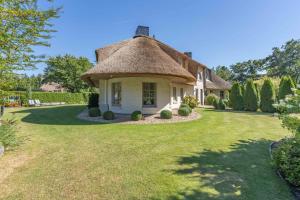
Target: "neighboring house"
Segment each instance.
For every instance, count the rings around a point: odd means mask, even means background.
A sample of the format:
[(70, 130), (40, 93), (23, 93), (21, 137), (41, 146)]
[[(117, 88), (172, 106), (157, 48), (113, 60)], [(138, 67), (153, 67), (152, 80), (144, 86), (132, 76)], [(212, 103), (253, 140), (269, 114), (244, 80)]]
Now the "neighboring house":
[[(214, 83), (214, 81), (211, 70), (204, 65), (192, 59), (190, 52), (182, 53), (163, 43), (149, 36), (149, 27), (138, 26), (136, 34), (132, 39), (127, 40), (102, 48), (96, 50), (96, 55), (97, 65), (82, 75), (82, 79), (91, 85), (99, 88), (100, 95), (99, 100), (99, 106), (102, 111), (109, 109), (117, 113), (129, 114), (136, 110), (140, 110), (145, 114), (152, 114), (157, 113), (164, 109), (175, 109), (179, 107), (184, 96), (191, 95), (195, 96), (198, 100), (200, 104), (204, 103), (205, 90), (207, 84)], [(226, 86), (218, 87), (220, 82), (214, 84), (215, 86), (214, 90), (224, 90), (229, 88), (226, 81)], [(206, 74), (211, 74), (206, 82)]]
[(206, 80), (205, 95), (207, 95), (211, 93), (213, 93), (220, 97), (221, 98), (228, 98), (228, 91), (229, 91), (231, 87), (231, 83), (227, 81), (226, 81), (218, 76), (211, 70), (206, 70), (207, 74), (206, 75)]
[(40, 88), (42, 91), (49, 92), (63, 92), (67, 91), (67, 89), (63, 87), (59, 84), (54, 82), (51, 82), (43, 84)]

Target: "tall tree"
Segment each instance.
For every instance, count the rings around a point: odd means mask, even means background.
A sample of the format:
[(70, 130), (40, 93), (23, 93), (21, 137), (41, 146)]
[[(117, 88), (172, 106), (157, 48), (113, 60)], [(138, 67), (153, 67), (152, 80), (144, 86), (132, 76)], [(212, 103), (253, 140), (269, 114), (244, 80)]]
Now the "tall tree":
[(232, 72), (232, 79), (235, 81), (244, 82), (248, 79), (257, 79), (258, 77), (259, 71), (260, 73), (263, 69), (264, 61), (262, 60), (247, 60), (249, 61), (241, 62), (237, 63), (230, 66), (230, 68)]
[(234, 111), (235, 110), (244, 110), (243, 96), (241, 87), (239, 83), (237, 82), (235, 82), (232, 86), (231, 91), (229, 97), (230, 103)]
[(261, 89), (260, 92), (260, 99), (261, 97), (260, 103), (260, 107), (261, 111), (266, 112), (275, 112), (275, 107), (274, 109), (273, 105), (275, 102), (275, 92), (273, 84), (271, 80), (269, 79), (265, 79)]
[(248, 79), (246, 82), (246, 85), (244, 97), (244, 107), (246, 111), (257, 111), (258, 107), (258, 95), (254, 84), (252, 79)]
[[(29, 67), (34, 67), (35, 63), (40, 61), (43, 56), (36, 56), (33, 49), (34, 46), (49, 46), (48, 40), (51, 36), (52, 31), (50, 20), (54, 18), (58, 17), (59, 8), (57, 9), (53, 8), (42, 10), (38, 5), (38, 0), (0, 0), (0, 78), (6, 73), (11, 72), (14, 70), (22, 70)], [(43, 0), (47, 2), (51, 0)]]
[(79, 92), (83, 89), (85, 89), (88, 87), (80, 78), (81, 75), (89, 69), (92, 65), (87, 58), (83, 57), (77, 57), (69, 55), (66, 55), (62, 56), (50, 57), (48, 61), (46, 62), (47, 66), (45, 69), (44, 81), (51, 82), (55, 82), (60, 84), (65, 87), (72, 92)]
[(227, 81), (230, 80), (231, 80), (231, 79), (233, 75), (229, 68), (228, 68), (225, 66), (217, 66), (214, 70), (217, 75), (223, 79)]
[(293, 82), (293, 81), (290, 76), (283, 76), (280, 82), (279, 86), (278, 99), (284, 99), (286, 95), (294, 94), (293, 93), (292, 88), (295, 88), (295, 86)]
[(292, 39), (280, 47), (282, 48), (274, 47), (273, 50), (272, 54), (266, 58), (266, 68), (268, 75), (273, 76), (281, 77), (283, 76), (290, 75), (297, 83), (300, 82), (300, 40), (294, 40)]

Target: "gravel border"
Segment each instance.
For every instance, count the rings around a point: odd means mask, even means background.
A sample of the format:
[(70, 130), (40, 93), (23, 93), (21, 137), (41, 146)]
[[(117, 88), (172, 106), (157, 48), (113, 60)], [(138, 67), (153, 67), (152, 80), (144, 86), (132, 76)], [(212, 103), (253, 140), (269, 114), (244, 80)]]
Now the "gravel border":
[[(282, 173), (281, 173), (277, 168), (276, 173), (288, 186), (290, 190), (294, 196), (295, 200), (300, 200), (300, 187), (297, 187), (291, 184), (286, 180), (285, 179)], [(272, 151), (274, 149), (278, 147), (279, 144), (280, 146), (280, 141), (275, 141), (277, 142), (272, 142), (269, 147), (269, 151), (271, 159), (273, 160)]]
[(77, 115), (78, 119), (95, 122), (106, 123), (110, 123), (131, 124), (157, 124), (172, 123), (176, 123), (192, 121), (199, 119), (201, 117), (200, 114), (195, 111), (194, 111), (188, 116), (180, 116), (177, 114), (177, 110), (173, 110), (173, 117), (170, 119), (161, 119), (159, 114), (149, 115), (144, 115), (144, 119), (142, 120), (137, 121), (133, 121), (130, 119), (130, 115), (122, 114), (115, 114), (116, 119), (112, 120), (106, 120), (101, 117), (103, 116), (97, 117), (89, 117), (87, 108)]

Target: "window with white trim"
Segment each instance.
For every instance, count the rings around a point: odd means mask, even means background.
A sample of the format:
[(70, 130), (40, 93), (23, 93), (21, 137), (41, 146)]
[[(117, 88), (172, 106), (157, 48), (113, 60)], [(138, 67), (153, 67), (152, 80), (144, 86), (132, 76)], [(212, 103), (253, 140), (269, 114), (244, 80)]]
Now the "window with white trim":
[(121, 83), (119, 82), (115, 83), (112, 83), (112, 105), (119, 106), (121, 105)]
[(142, 99), (143, 107), (156, 107), (157, 103), (157, 90), (156, 83), (143, 83), (143, 97)]

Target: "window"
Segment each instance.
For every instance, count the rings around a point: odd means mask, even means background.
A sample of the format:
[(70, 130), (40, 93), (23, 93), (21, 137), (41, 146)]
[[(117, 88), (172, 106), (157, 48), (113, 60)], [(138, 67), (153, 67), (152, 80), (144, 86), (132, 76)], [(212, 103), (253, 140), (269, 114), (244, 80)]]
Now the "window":
[(183, 88), (180, 88), (180, 92), (181, 102), (183, 100), (184, 96), (184, 92)]
[(173, 103), (177, 103), (177, 96), (176, 91), (176, 87), (173, 87)]
[(156, 102), (157, 104), (156, 100), (157, 92), (156, 90), (157, 86), (156, 88), (156, 83), (143, 83), (143, 106), (146, 107), (156, 107)]
[(119, 83), (112, 83), (112, 105), (121, 105), (121, 83), (117, 82)]
[(220, 98), (223, 99), (224, 97), (224, 91), (220, 91)]
[(200, 81), (202, 80), (202, 74), (203, 73), (199, 72), (197, 74), (197, 80), (201, 80)]

